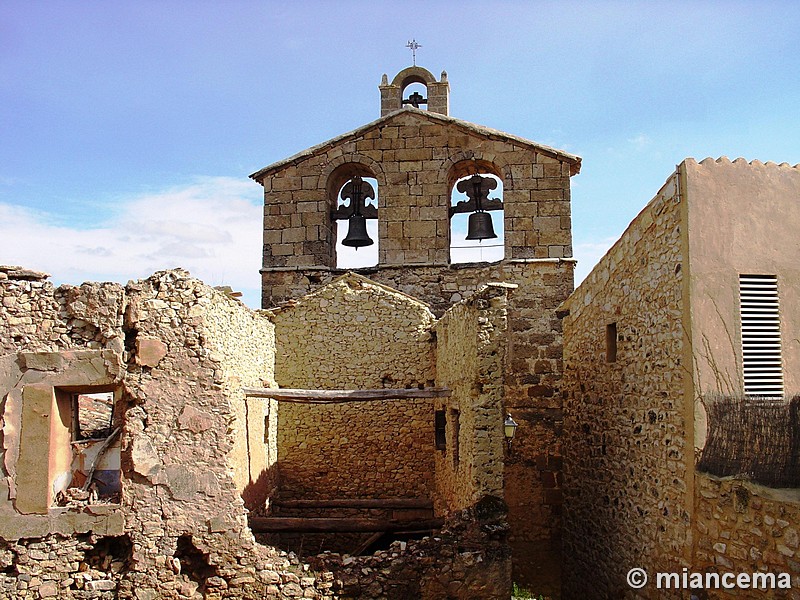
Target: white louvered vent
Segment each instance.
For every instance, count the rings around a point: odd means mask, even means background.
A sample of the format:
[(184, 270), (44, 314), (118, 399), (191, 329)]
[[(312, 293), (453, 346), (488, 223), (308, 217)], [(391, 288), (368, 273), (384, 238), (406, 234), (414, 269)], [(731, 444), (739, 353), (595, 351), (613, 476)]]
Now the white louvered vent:
[(746, 395), (769, 398), (783, 397), (784, 392), (777, 278), (770, 275), (740, 275), (740, 304), (744, 385)]

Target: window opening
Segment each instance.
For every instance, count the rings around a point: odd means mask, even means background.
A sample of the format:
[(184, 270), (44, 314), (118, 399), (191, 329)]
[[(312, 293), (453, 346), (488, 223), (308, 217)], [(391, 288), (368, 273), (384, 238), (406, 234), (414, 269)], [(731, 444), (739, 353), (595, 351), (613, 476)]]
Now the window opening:
[(609, 363), (617, 362), (617, 323), (611, 323), (606, 325), (606, 362)]
[(376, 178), (356, 176), (346, 182), (337, 192), (337, 207), (332, 215), (333, 221), (336, 225), (336, 268), (343, 269), (372, 267), (378, 264), (379, 245), (378, 240), (378, 187)]
[(74, 398), (74, 440), (104, 439), (111, 434), (114, 403), (112, 392), (76, 394)]
[(784, 393), (780, 323), (777, 277), (773, 275), (739, 275), (740, 309), (744, 386), (745, 394), (749, 396), (769, 398), (783, 397)]
[(452, 452), (453, 466), (457, 467), (459, 463), (460, 430), (460, 411), (454, 409), (451, 410), (452, 432), (452, 440), (453, 448)]
[(402, 106), (412, 106), (420, 109), (427, 110), (428, 103), (427, 92), (427, 88), (424, 84), (418, 83), (410, 83), (403, 91), (403, 95)]
[(443, 410), (437, 410), (435, 413), (434, 425), (435, 433), (435, 446), (437, 450), (446, 450), (447, 446), (446, 441), (446, 412)]
[(499, 177), (492, 174), (475, 174), (458, 179), (451, 192), (450, 225), (450, 263), (495, 262), (504, 259), (504, 235), (503, 184)]
[(70, 423), (69, 445), (64, 439), (64, 452), (71, 456), (71, 462), (54, 483), (54, 495), (58, 504), (64, 506), (79, 506), (96, 503), (119, 503), (121, 490), (120, 475), (120, 427), (114, 423), (114, 412), (115, 404), (114, 391), (70, 393), (57, 391), (57, 397), (62, 398), (59, 402), (59, 409), (62, 414), (61, 422)]

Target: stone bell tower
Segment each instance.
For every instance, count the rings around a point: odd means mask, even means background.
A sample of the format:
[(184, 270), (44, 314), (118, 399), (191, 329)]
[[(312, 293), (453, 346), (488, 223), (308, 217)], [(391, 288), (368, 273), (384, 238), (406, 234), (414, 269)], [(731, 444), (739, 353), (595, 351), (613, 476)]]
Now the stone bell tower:
[[(536, 589), (551, 590), (558, 573), (561, 499), (561, 324), (555, 309), (574, 289), (570, 205), (570, 177), (580, 172), (581, 158), (513, 135), (450, 117), (449, 113), (449, 82), (445, 72), (438, 81), (427, 69), (411, 65), (389, 80), (385, 74), (380, 85), (380, 118), (264, 168), (250, 176), (264, 187), (264, 234), (262, 276), (262, 307), (270, 308), (312, 292), (351, 269), (339, 263), (336, 246), (338, 227), (348, 227), (354, 246), (378, 244), (377, 263), (358, 273), (427, 303), (437, 316), (490, 281), (511, 284), (503, 397), (504, 407), (520, 425), (512, 454), (504, 461), (505, 495), (514, 538), (515, 569), (540, 564), (539, 575), (516, 577), (517, 582), (543, 578)], [(461, 213), (484, 215), (476, 221), (497, 231), (500, 256), (491, 262), (456, 263), (452, 240), (463, 240), (464, 233), (455, 230), (454, 223)], [(377, 240), (362, 227), (364, 222), (377, 222)], [(425, 94), (405, 92), (415, 83), (425, 87)], [(492, 238), (494, 233), (482, 228), (477, 239)], [(470, 200), (455, 201), (457, 191), (464, 191)]]
[[(424, 104), (430, 112), (445, 115), (449, 115), (449, 85), (446, 72), (442, 71), (440, 81), (436, 81), (435, 77), (426, 69), (416, 66), (411, 66), (398, 73), (389, 85), (388, 78), (384, 73), (379, 89), (381, 96), (381, 117), (385, 116), (408, 105), (418, 108)], [(416, 92), (404, 100), (403, 93), (408, 86), (415, 83), (422, 84), (428, 89), (426, 98)]]

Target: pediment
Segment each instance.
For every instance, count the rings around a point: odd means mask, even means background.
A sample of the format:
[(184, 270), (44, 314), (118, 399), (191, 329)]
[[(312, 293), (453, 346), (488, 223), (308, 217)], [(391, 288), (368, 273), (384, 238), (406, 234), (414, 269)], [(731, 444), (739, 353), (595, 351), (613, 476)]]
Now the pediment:
[(504, 141), (533, 150), (570, 165), (570, 174), (575, 175), (580, 171), (581, 161), (580, 157), (546, 146), (524, 138), (448, 116), (412, 107), (405, 107), (358, 128), (300, 152), (281, 161), (269, 165), (249, 176), (260, 183), (265, 178), (275, 174), (286, 168), (327, 152), (336, 147), (362, 138), (371, 132), (395, 125), (413, 125), (421, 122), (441, 125), (444, 131), (454, 130), (480, 140)]

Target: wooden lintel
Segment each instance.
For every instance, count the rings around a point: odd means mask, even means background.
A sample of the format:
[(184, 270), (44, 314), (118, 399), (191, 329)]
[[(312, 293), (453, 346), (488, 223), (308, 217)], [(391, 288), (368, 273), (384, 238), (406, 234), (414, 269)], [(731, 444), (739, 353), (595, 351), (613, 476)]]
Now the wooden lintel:
[(270, 503), (283, 508), (310, 509), (325, 508), (388, 509), (432, 509), (434, 504), (431, 500), (423, 498), (391, 498), (369, 499), (340, 499), (275, 499)]
[(245, 396), (271, 398), (281, 401), (312, 402), (324, 403), (329, 402), (369, 401), (371, 400), (433, 398), (449, 397), (452, 391), (448, 388), (394, 389), (328, 390), (295, 389), (285, 388), (251, 388), (247, 387), (243, 389)]
[(441, 528), (444, 522), (443, 518), (436, 518), (420, 520), (388, 520), (364, 518), (312, 518), (290, 517), (249, 517), (249, 523), (251, 530), (255, 533), (280, 532), (313, 533), (366, 533), (386, 531), (390, 532), (412, 530), (431, 530)]

